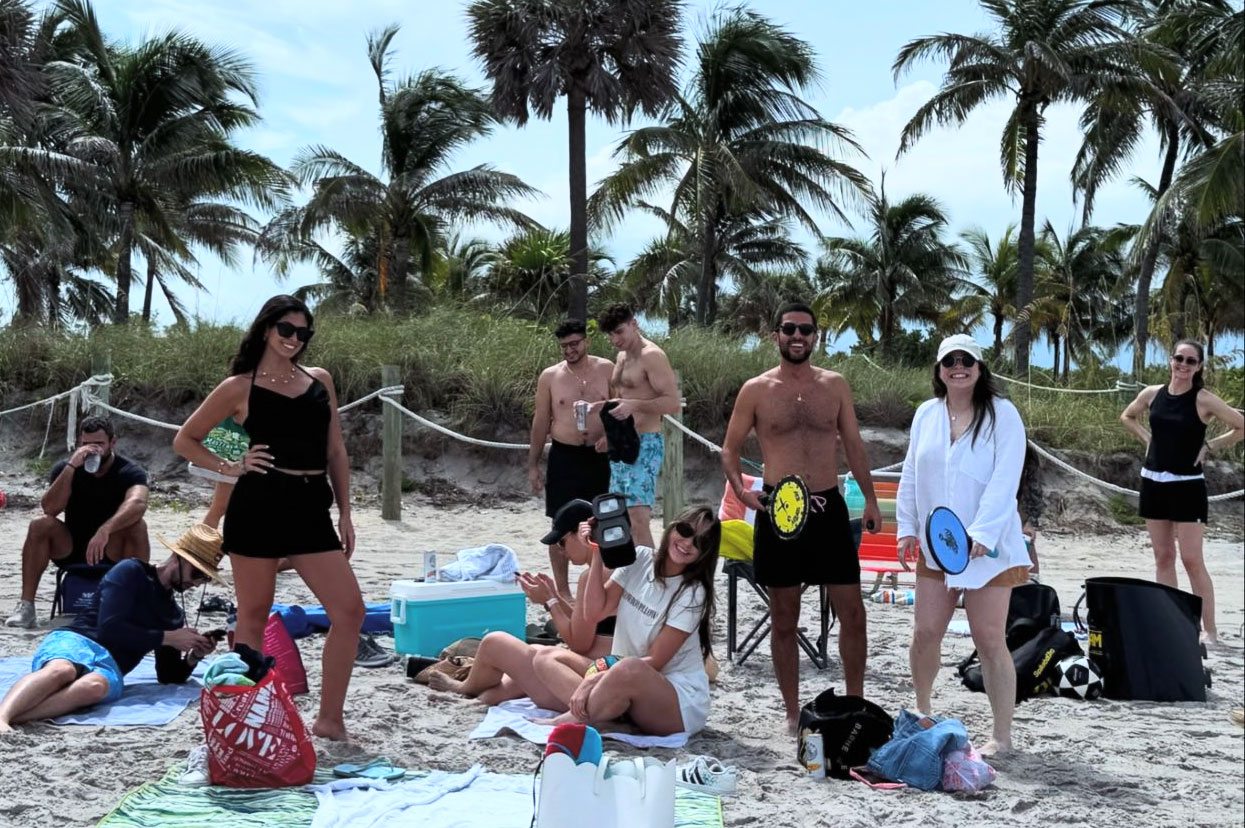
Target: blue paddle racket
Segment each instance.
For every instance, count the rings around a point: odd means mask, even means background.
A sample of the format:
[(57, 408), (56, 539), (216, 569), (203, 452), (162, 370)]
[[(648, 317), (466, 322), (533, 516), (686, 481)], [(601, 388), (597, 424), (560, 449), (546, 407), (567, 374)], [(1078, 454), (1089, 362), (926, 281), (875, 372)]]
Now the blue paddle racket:
[[(970, 560), (970, 553), (973, 543), (963, 523), (951, 509), (941, 506), (935, 508), (927, 518), (925, 529), (927, 548), (941, 570), (947, 574), (958, 575), (966, 569)], [(988, 557), (998, 557), (998, 550), (990, 550)]]

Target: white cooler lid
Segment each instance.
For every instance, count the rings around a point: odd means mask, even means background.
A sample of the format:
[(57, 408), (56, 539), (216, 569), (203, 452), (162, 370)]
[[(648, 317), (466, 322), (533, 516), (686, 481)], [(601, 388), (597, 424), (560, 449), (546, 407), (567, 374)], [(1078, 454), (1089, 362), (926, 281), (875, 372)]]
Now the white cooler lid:
[(410, 580), (400, 580), (392, 583), (390, 592), (391, 598), (400, 598), (409, 602), (432, 601), (460, 598), (482, 597), (513, 594), (523, 592), (517, 584), (505, 584), (494, 581), (484, 580), (457, 582), (425, 582)]

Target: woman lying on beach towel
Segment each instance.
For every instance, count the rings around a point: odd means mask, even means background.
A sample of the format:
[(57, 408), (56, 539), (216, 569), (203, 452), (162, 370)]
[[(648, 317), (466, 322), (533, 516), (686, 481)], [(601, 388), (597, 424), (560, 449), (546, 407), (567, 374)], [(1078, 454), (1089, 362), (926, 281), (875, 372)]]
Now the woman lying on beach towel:
[(598, 724), (627, 716), (641, 732), (652, 735), (699, 732), (705, 725), (709, 707), (709, 684), (704, 661), (710, 653), (710, 623), (714, 613), (714, 579), (721, 537), (721, 525), (713, 509), (697, 506), (682, 513), (665, 530), (657, 550), (637, 545), (636, 563), (610, 572), (605, 569), (598, 551), (593, 553), (583, 601), (586, 618), (599, 618), (618, 614), (612, 652), (620, 659), (612, 664), (556, 647), (536, 655), (534, 669), (552, 700), (537, 701), (543, 708), (568, 711), (550, 723), (579, 722)]
[[(564, 709), (535, 676), (533, 662), (539, 651), (559, 648), (528, 644), (507, 633), (491, 632), (481, 641), (467, 678), (459, 681), (444, 673), (434, 670), (429, 673), (429, 685), (432, 689), (459, 693), (477, 698), (480, 702), (490, 705), (527, 696), (543, 708), (551, 701), (556, 709)], [(574, 652), (594, 659), (610, 652), (614, 626), (612, 617), (600, 619), (585, 617), (583, 597), (590, 570), (585, 570), (578, 582), (575, 604), (568, 604), (558, 596), (553, 579), (546, 575), (520, 574), (519, 582), (529, 600), (547, 608), (560, 636)], [(559, 509), (553, 518), (552, 529), (540, 540), (543, 544), (560, 549), (571, 563), (581, 566), (589, 564), (592, 554), (589, 538), (592, 505), (584, 500), (571, 500)]]

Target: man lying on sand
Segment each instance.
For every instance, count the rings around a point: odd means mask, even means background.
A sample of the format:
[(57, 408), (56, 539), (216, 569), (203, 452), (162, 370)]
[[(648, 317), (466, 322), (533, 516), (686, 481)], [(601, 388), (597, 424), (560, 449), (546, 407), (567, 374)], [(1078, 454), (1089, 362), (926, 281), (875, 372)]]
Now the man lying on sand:
[[(472, 696), (484, 704), (492, 705), (508, 700), (528, 696), (539, 706), (547, 708), (558, 702), (534, 674), (533, 661), (540, 651), (561, 648), (528, 644), (507, 633), (491, 632), (481, 641), (468, 677), (462, 682), (434, 669), (429, 676), (429, 688)], [(584, 616), (583, 599), (589, 570), (585, 570), (579, 579), (575, 603), (567, 602), (548, 575), (524, 573), (519, 576), (520, 585), (529, 599), (548, 608), (560, 636), (575, 653), (594, 659), (610, 653), (615, 620), (612, 615), (599, 621)], [(583, 500), (571, 500), (560, 508), (554, 516), (551, 530), (540, 541), (577, 565), (587, 565), (593, 555), (589, 540), (592, 505)]]
[(0, 733), (11, 732), (14, 724), (60, 716), (82, 708), (118, 700), (123, 693), (123, 676), (133, 670), (148, 652), (157, 651), (157, 676), (161, 683), (184, 683), (200, 660), (215, 649), (215, 641), (184, 625), (185, 617), (173, 596), (217, 577), (221, 539), (214, 529), (198, 524), (169, 547), (174, 554), (157, 567), (132, 558), (120, 562), (103, 577), (91, 605), (67, 628), (55, 630), (42, 639), (32, 658), (32, 672), (15, 683), (0, 703)]

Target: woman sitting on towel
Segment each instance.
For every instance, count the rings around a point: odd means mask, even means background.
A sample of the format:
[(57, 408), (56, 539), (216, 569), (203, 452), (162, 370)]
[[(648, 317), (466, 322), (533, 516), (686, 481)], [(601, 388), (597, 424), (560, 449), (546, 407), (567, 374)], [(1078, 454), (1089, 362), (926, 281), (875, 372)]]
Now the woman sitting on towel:
[[(544, 709), (558, 705), (557, 699), (551, 696), (533, 672), (533, 660), (539, 651), (554, 648), (543, 645), (531, 645), (505, 632), (491, 632), (480, 643), (468, 676), (461, 682), (433, 668), (429, 668), (428, 683), (431, 689), (463, 693), (489, 705), (527, 696)], [(610, 653), (614, 618), (588, 619), (583, 612), (583, 595), (590, 570), (586, 570), (579, 579), (575, 604), (568, 604), (559, 596), (553, 580), (549, 575), (524, 573), (519, 576), (519, 583), (529, 600), (548, 609), (559, 636), (575, 652), (594, 658)], [(581, 566), (588, 564), (592, 558), (589, 521), (592, 516), (592, 504), (576, 498), (563, 505), (554, 516), (551, 530), (541, 540), (541, 544), (560, 549), (570, 563)]]
[[(909, 655), (918, 711), (931, 714), (931, 691), (941, 663), (941, 643), (961, 593), (973, 640), (981, 660), (985, 687), (993, 715), (993, 737), (979, 752), (987, 756), (1010, 751), (1017, 676), (1006, 642), (1005, 627), (1012, 587), (1027, 582), (1031, 564), (1025, 545), (1016, 499), (1026, 448), (1025, 428), (1016, 407), (998, 393), (977, 341), (961, 333), (942, 340), (933, 369), (934, 398), (920, 405), (914, 417), (897, 497), (897, 554), (906, 571), (912, 558), (916, 559), (916, 591), (914, 633)], [(957, 575), (943, 572), (919, 540), (928, 515), (938, 506), (949, 507), (965, 525), (973, 542), (967, 568)]]
[(719, 552), (721, 524), (712, 508), (698, 507), (684, 511), (664, 532), (658, 550), (638, 545), (636, 562), (611, 572), (605, 569), (598, 551), (593, 553), (583, 601), (585, 617), (594, 619), (617, 615), (613, 652), (620, 660), (611, 664), (562, 649), (549, 649), (536, 654), (535, 673), (558, 703), (540, 706), (567, 712), (550, 722), (604, 723), (626, 715), (642, 733), (657, 735), (700, 731), (706, 723), (709, 706), (709, 683), (704, 663), (710, 652), (710, 626), (714, 611), (714, 578)]

